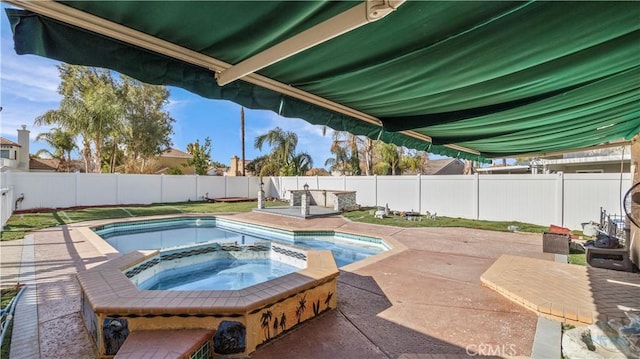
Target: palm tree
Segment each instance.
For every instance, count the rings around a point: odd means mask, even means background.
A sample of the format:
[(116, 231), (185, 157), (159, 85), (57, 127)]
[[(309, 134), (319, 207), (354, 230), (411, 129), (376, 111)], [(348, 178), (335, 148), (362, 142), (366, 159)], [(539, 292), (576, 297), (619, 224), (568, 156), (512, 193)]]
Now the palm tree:
[(260, 157), (260, 163), (255, 165), (260, 168), (260, 176), (279, 175), (291, 176), (292, 175), (303, 175), (312, 168), (313, 162), (311, 156), (307, 153), (296, 153), (296, 147), (298, 142), (298, 138), (296, 134), (290, 131), (285, 131), (278, 127), (256, 138), (254, 142), (254, 147), (260, 150), (266, 144), (271, 147), (271, 152), (265, 157)]
[(265, 143), (271, 147), (271, 151), (270, 156), (278, 163), (284, 165), (288, 164), (290, 159), (293, 157), (298, 141), (297, 135), (293, 132), (289, 131), (285, 131), (278, 127), (264, 134), (257, 137), (254, 142), (254, 147), (261, 150)]
[(81, 136), (83, 147), (81, 151), (85, 161), (85, 167), (87, 171), (101, 172), (102, 151), (106, 136), (121, 118), (121, 107), (114, 88), (114, 83), (109, 71), (63, 64), (59, 66), (62, 82), (58, 92), (64, 96), (60, 103), (59, 109), (51, 110), (36, 118), (33, 125), (56, 125), (72, 134)]
[(270, 322), (272, 318), (272, 312), (269, 310), (265, 311), (267, 312), (262, 313), (261, 320), (261, 327), (266, 330), (266, 340), (270, 339)]
[(306, 152), (302, 152), (295, 155), (291, 158), (291, 164), (290, 164), (292, 172), (291, 175), (295, 176), (297, 175), (304, 176), (313, 166), (313, 161), (310, 155)]
[(71, 152), (78, 147), (75, 142), (75, 136), (70, 132), (62, 130), (59, 128), (54, 128), (47, 132), (41, 133), (36, 136), (36, 141), (44, 141), (53, 148), (53, 153), (45, 149), (39, 150), (35, 155), (39, 155), (43, 153), (49, 154), (52, 158), (60, 159), (62, 161), (68, 173), (70, 168), (71, 158)]

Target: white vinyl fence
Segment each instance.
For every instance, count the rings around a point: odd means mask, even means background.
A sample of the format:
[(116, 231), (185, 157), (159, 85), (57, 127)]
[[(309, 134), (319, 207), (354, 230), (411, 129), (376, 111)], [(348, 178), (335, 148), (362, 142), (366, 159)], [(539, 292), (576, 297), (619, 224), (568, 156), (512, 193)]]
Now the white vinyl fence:
[[(543, 225), (556, 224), (579, 230), (581, 223), (591, 220), (598, 221), (601, 207), (612, 213), (621, 213), (620, 204), (623, 196), (631, 185), (631, 174), (558, 174), (544, 175), (485, 175), (409, 176), (275, 177), (263, 179), (267, 196), (289, 199), (289, 190), (302, 189), (305, 183), (312, 189), (343, 190), (356, 190), (357, 203), (363, 206), (389, 206), (391, 210), (429, 212), (444, 216), (489, 220), (519, 221)], [(260, 184), (260, 177), (192, 176), (64, 173), (4, 172), (2, 176), (1, 218), (3, 226), (15, 205), (13, 200), (23, 193), (24, 198), (17, 209), (50, 208), (64, 208), (80, 206), (164, 203), (202, 200), (205, 195), (211, 198), (226, 197), (256, 197)]]
[(287, 199), (289, 190), (302, 189), (305, 183), (312, 189), (356, 190), (357, 203), (363, 206), (389, 206), (391, 210), (429, 212), (444, 216), (487, 220), (518, 221), (544, 225), (554, 224), (581, 230), (581, 223), (599, 220), (601, 207), (611, 213), (622, 213), (621, 206), (622, 198), (631, 185), (631, 174), (568, 174), (559, 173), (544, 175), (476, 175), (414, 176), (294, 177), (272, 177), (272, 195)]

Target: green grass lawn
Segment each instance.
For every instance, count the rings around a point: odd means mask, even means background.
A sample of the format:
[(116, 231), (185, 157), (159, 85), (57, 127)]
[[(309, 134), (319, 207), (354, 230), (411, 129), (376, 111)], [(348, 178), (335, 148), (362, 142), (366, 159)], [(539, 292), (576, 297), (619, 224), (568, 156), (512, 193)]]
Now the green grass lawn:
[(370, 209), (364, 209), (360, 210), (344, 213), (343, 216), (354, 221), (366, 223), (388, 225), (402, 227), (459, 227), (500, 231), (507, 232), (509, 226), (517, 226), (521, 232), (540, 233), (548, 230), (548, 227), (519, 222), (490, 221), (445, 217), (441, 216), (434, 220), (430, 220), (423, 216), (421, 221), (410, 221), (398, 216), (392, 216), (381, 219), (375, 218)]
[[(96, 207), (81, 209), (59, 210), (49, 210), (45, 212), (35, 213), (14, 214), (8, 221), (2, 232), (0, 240), (5, 241), (23, 238), (26, 233), (34, 230), (90, 220), (124, 218), (159, 215), (187, 213), (218, 213), (249, 212), (257, 206), (257, 202), (218, 203), (191, 202), (164, 204), (158, 204), (139, 206)], [(267, 207), (283, 205), (283, 202), (265, 202)]]
[[(1, 241), (23, 238), (26, 233), (33, 230), (91, 220), (138, 217), (145, 216), (187, 213), (220, 213), (249, 212), (256, 207), (256, 202), (216, 203), (198, 202), (185, 202), (181, 203), (158, 204), (138, 206), (98, 207), (81, 209), (59, 210), (51, 210), (40, 213), (30, 213), (13, 215), (9, 220), (1, 235)], [(533, 233), (543, 233), (549, 227), (519, 222), (473, 220), (469, 219), (445, 217), (441, 216), (434, 220), (430, 220), (423, 216), (421, 221), (410, 221), (398, 216), (392, 216), (382, 219), (374, 218), (370, 208), (343, 213), (344, 217), (353, 221), (401, 227), (458, 227), (508, 232), (510, 226), (517, 226), (519, 231)], [(574, 264), (585, 265), (584, 254), (571, 254), (568, 261)], [(267, 202), (266, 207), (284, 205), (284, 202)]]

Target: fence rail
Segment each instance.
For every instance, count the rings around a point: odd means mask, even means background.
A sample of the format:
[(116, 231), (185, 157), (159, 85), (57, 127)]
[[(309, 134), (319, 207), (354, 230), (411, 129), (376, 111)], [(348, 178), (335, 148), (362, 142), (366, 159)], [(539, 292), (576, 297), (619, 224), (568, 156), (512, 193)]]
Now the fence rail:
[[(264, 178), (267, 196), (289, 199), (289, 190), (299, 190), (307, 183), (311, 189), (350, 190), (356, 191), (357, 203), (363, 206), (388, 206), (394, 210), (438, 213), (445, 216), (490, 220), (519, 221), (543, 225), (554, 224), (579, 229), (582, 222), (598, 220), (601, 206), (611, 213), (619, 213), (622, 197), (631, 184), (631, 174), (558, 174), (544, 175), (490, 175), (404, 176), (278, 177)], [(206, 195), (211, 198), (224, 197), (256, 197), (261, 181), (258, 177), (195, 176), (61, 173), (5, 172), (2, 176), (2, 226), (13, 211), (15, 193), (24, 193), (24, 199), (17, 209), (50, 208), (64, 208), (82, 206), (163, 203), (201, 200)]]

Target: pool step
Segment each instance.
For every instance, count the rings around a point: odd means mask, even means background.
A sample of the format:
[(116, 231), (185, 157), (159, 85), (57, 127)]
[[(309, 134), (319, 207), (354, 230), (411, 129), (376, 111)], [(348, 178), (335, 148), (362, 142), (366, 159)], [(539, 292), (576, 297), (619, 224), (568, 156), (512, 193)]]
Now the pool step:
[(200, 355), (196, 355), (197, 358), (209, 358), (213, 353), (213, 342), (214, 330), (198, 329), (185, 329), (181, 330), (143, 330), (131, 332), (113, 359), (153, 358), (162, 359), (186, 359), (196, 352), (201, 351)]

